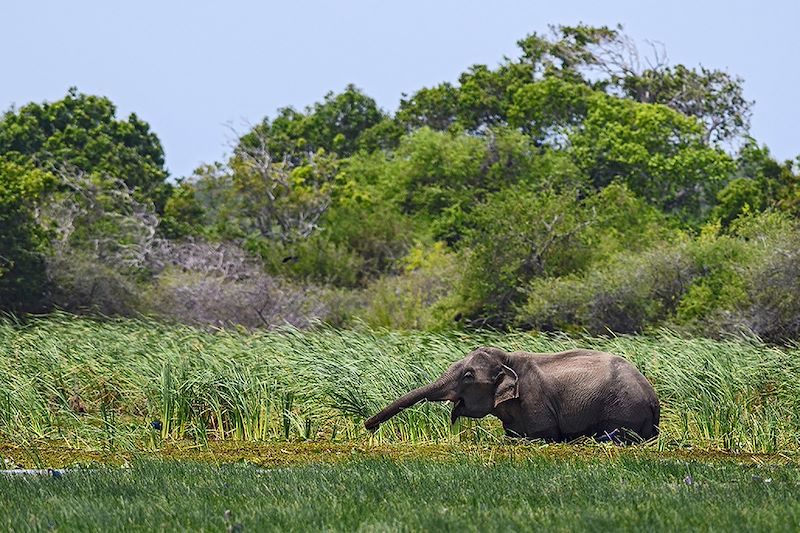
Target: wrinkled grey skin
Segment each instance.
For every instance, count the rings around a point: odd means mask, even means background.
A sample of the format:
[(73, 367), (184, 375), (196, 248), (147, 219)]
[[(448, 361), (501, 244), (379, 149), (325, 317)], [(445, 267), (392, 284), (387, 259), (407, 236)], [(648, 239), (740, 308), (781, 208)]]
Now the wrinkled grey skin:
[(582, 436), (601, 438), (611, 436), (616, 440), (627, 442), (653, 438), (658, 434), (660, 406), (654, 390), (644, 376), (631, 364), (622, 358), (608, 353), (580, 349), (548, 354), (518, 352), (508, 353), (496, 348), (484, 347), (475, 350), (462, 360), (455, 363), (435, 382), (409, 392), (366, 421), (364, 426), (371, 431), (402, 410), (422, 400), (454, 402), (451, 417), (453, 423), (460, 417), (481, 418), (490, 414), (500, 419), (508, 436), (541, 439), (549, 441), (570, 441)]

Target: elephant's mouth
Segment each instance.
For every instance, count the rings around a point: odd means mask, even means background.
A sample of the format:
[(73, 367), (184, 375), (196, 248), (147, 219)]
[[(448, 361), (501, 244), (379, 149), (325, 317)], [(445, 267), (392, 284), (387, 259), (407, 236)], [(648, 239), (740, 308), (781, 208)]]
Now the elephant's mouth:
[(455, 424), (456, 420), (461, 416), (464, 410), (464, 402), (462, 398), (460, 398), (455, 401), (453, 408), (451, 412), (451, 424)]

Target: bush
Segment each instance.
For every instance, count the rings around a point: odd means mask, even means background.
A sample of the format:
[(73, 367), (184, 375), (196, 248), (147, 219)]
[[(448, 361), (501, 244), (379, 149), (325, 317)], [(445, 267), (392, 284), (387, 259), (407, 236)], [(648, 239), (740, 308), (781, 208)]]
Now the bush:
[(762, 211), (766, 206), (766, 200), (764, 192), (757, 182), (751, 179), (740, 177), (732, 180), (721, 190), (717, 194), (717, 203), (712, 212), (712, 217), (720, 219), (723, 224), (727, 225), (742, 215), (752, 212)]
[[(259, 263), (240, 248), (230, 243), (209, 243), (201, 241), (190, 241), (179, 243), (163, 241), (160, 248), (154, 249), (152, 256), (155, 278), (147, 290), (142, 311), (182, 323), (219, 326), (240, 325), (252, 328), (271, 328), (288, 324), (297, 327), (308, 327), (316, 321), (341, 322), (343, 312), (341, 298), (319, 287), (293, 284), (264, 273)], [(338, 304), (335, 308), (328, 301), (338, 297)]]
[(447, 320), (447, 300), (451, 295), (460, 275), (456, 256), (448, 252), (446, 246), (440, 241), (431, 246), (424, 246), (418, 243), (403, 260), (402, 272), (397, 275), (384, 276), (371, 283), (366, 290), (366, 305), (355, 317), (373, 328), (412, 329), (436, 329), (440, 326), (452, 326), (451, 321)]
[(467, 265), (460, 292), (463, 305), (463, 316), (470, 324), (500, 327), (509, 324), (513, 316), (513, 308), (524, 299), (524, 289), (533, 278), (544, 276), (558, 276), (577, 271), (585, 266), (591, 254), (584, 237), (587, 227), (595, 221), (593, 211), (581, 209), (580, 201), (575, 193), (536, 192), (521, 186), (496, 193), (484, 204), (476, 215), (475, 228), (469, 240), (471, 251), (464, 253)]
[(108, 315), (116, 314), (130, 316), (138, 307), (139, 283), (147, 278), (150, 266), (149, 253), (159, 240), (156, 236), (159, 221), (152, 204), (136, 200), (134, 191), (121, 180), (91, 175), (73, 169), (60, 172), (57, 190), (45, 200), (38, 214), (40, 223), (52, 229), (51, 252), (46, 258), (46, 268), (51, 290), (48, 296), (50, 305), (74, 312), (96, 312)]
[(281, 277), (301, 283), (307, 282), (348, 288), (357, 287), (364, 272), (363, 259), (351, 249), (331, 241), (328, 235), (314, 235), (308, 240), (289, 244), (269, 240), (256, 236), (246, 239), (242, 246), (249, 252), (260, 258), (266, 272), (274, 276)]
[(355, 255), (359, 264), (354, 265), (354, 274), (359, 285), (363, 285), (371, 279), (385, 273), (391, 273), (400, 260), (406, 255), (413, 244), (417, 229), (412, 219), (385, 206), (377, 205), (367, 201), (343, 203), (331, 209), (324, 221), (325, 229), (320, 239), (329, 241)]
[(47, 265), (50, 287), (47, 297), (50, 306), (77, 314), (100, 314), (106, 316), (125, 316), (130, 317), (136, 315), (140, 304), (140, 295), (141, 289), (136, 279), (121, 270), (98, 260), (96, 256), (79, 250), (71, 250), (66, 253), (62, 251), (48, 258)]
[(705, 226), (699, 237), (692, 243), (692, 258), (698, 274), (677, 307), (676, 318), (677, 323), (686, 326), (691, 326), (692, 330), (709, 332), (713, 329), (710, 325), (720, 312), (734, 308), (745, 298), (745, 282), (739, 265), (755, 260), (753, 248), (733, 234), (719, 234), (720, 228), (719, 223)]
[(594, 334), (640, 332), (652, 326), (669, 325), (690, 333), (710, 336), (737, 335), (757, 336), (769, 342), (781, 343), (800, 337), (800, 226), (784, 214), (768, 212), (741, 217), (732, 223), (728, 233), (721, 233), (721, 224), (706, 226), (697, 239), (684, 238), (671, 243), (664, 243), (644, 252), (620, 252), (604, 263), (596, 264), (584, 273), (533, 279), (527, 287), (528, 300), (518, 307), (516, 319), (519, 326), (547, 330), (588, 331)]
[(800, 233), (796, 232), (774, 243), (772, 248), (767, 252), (760, 263), (749, 268), (747, 289), (748, 303), (736, 312), (732, 318), (734, 323), (743, 326), (763, 339), (772, 342), (783, 342), (800, 338)]
[(714, 325), (717, 330), (727, 332), (755, 334), (765, 341), (778, 343), (800, 338), (800, 223), (784, 214), (768, 211), (762, 214), (743, 217), (734, 222), (733, 228), (738, 238), (747, 244), (751, 251), (750, 259), (737, 263), (736, 269), (742, 280), (742, 296), (735, 306), (730, 306), (717, 314)]
[(320, 291), (314, 288), (293, 286), (277, 278), (265, 275), (251, 276), (245, 279), (233, 280), (220, 276), (211, 276), (196, 272), (186, 272), (176, 269), (169, 269), (161, 274), (146, 295), (146, 303), (142, 310), (164, 319), (192, 325), (208, 325), (220, 327), (239, 325), (250, 328), (272, 328), (287, 325), (304, 328), (316, 321), (325, 319), (329, 311)]
[(677, 304), (698, 272), (692, 260), (688, 243), (684, 242), (673, 246), (666, 244), (658, 248), (639, 254), (626, 252), (614, 256), (612, 260), (581, 275), (537, 279), (529, 286), (527, 302), (518, 310), (517, 319), (519, 325), (544, 330), (585, 330), (594, 334), (603, 334), (609, 331), (624, 333), (640, 332), (648, 326), (660, 323), (672, 315)]

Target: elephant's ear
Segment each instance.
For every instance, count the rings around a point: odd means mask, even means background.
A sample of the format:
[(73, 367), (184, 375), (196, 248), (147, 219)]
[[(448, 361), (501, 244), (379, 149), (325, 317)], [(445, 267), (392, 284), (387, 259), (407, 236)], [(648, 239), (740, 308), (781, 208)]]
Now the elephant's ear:
[(494, 405), (496, 407), (503, 402), (520, 397), (519, 396), (518, 391), (518, 377), (516, 372), (511, 368), (505, 365), (502, 365), (502, 370), (497, 379), (498, 382), (496, 387)]

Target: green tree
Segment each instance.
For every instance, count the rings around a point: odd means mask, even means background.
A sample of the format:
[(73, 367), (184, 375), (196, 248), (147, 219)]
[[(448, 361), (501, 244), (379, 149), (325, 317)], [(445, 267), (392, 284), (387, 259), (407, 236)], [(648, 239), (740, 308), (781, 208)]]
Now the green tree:
[(430, 88), (424, 88), (416, 92), (410, 98), (403, 94), (395, 119), (408, 131), (424, 127), (440, 131), (446, 130), (455, 124), (458, 119), (459, 106), (458, 89), (451, 84), (446, 82)]
[(621, 180), (636, 194), (667, 212), (677, 214), (689, 221), (699, 221), (714, 203), (715, 195), (734, 168), (733, 160), (719, 149), (706, 145), (702, 126), (694, 119), (658, 104), (642, 104), (599, 94), (591, 96), (586, 118), (570, 137), (571, 149), (577, 166), (587, 174), (596, 188), (603, 188), (613, 181)]
[(464, 306), (459, 314), (469, 323), (475, 325), (508, 326), (513, 319), (515, 307), (524, 300), (524, 289), (534, 277), (562, 275), (583, 268), (591, 255), (584, 238), (585, 230), (598, 219), (596, 211), (582, 209), (580, 200), (575, 192), (541, 193), (522, 187), (506, 188), (492, 196), (476, 214), (475, 228), (471, 234), (467, 266), (460, 293)]
[(712, 213), (712, 217), (720, 220), (723, 225), (727, 226), (741, 215), (761, 211), (766, 207), (766, 196), (755, 180), (742, 177), (737, 177), (729, 182), (717, 195), (717, 203)]
[[(318, 102), (301, 112), (289, 107), (280, 109), (277, 116), (271, 121), (267, 118), (240, 139), (238, 148), (247, 150), (260, 149), (266, 150), (277, 161), (288, 157), (293, 164), (300, 164), (307, 155), (316, 153), (320, 150), (343, 157), (351, 155), (362, 147), (362, 137), (366, 132), (372, 131), (367, 142), (373, 145), (381, 145), (375, 140), (385, 141), (374, 128), (379, 127), (386, 117), (378, 107), (375, 101), (351, 84), (342, 93), (336, 94), (330, 92), (325, 95), (323, 102)], [(394, 132), (384, 130), (384, 136), (388, 136), (390, 141)]]
[(518, 128), (529, 136), (539, 145), (545, 144), (558, 148), (563, 147), (568, 136), (583, 123), (588, 112), (592, 96), (598, 94), (584, 84), (565, 81), (553, 76), (540, 82), (527, 84), (515, 92), (509, 110), (509, 122), (512, 127)]
[(776, 208), (797, 215), (800, 204), (800, 177), (795, 173), (793, 161), (779, 162), (772, 158), (767, 147), (758, 145), (752, 138), (748, 138), (740, 150), (735, 161), (736, 167), (729, 182), (717, 193), (717, 203), (711, 216), (718, 219), (726, 226), (742, 215), (757, 213), (770, 208)]
[(490, 197), (474, 215), (473, 231), (470, 235), (465, 277), (459, 293), (463, 301), (462, 315), (470, 324), (487, 324), (497, 327), (513, 325), (518, 308), (528, 299), (528, 292), (534, 280), (569, 276), (594, 268), (616, 254), (644, 249), (654, 243), (671, 239), (675, 233), (665, 216), (632, 193), (624, 184), (614, 183), (597, 193), (586, 196), (578, 191), (565, 189), (560, 191), (535, 189), (526, 184), (506, 188)]
[(42, 195), (54, 185), (55, 179), (52, 175), (31, 165), (22, 165), (0, 157), (0, 309), (14, 311), (27, 311), (36, 309), (41, 303), (47, 279), (45, 268), (44, 256), (48, 249), (47, 233), (34, 216), (34, 208), (41, 199)]
[(743, 80), (722, 71), (702, 67), (698, 70), (688, 68), (682, 64), (673, 67), (665, 66), (645, 70), (640, 73), (627, 73), (615, 81), (625, 95), (639, 102), (663, 104), (688, 116), (695, 117), (704, 125), (706, 142), (718, 143), (735, 139), (746, 134), (749, 130), (752, 102), (745, 99), (743, 92)]
[(680, 64), (673, 66), (666, 64), (666, 52), (654, 45), (650, 55), (641, 52), (632, 39), (624, 34), (620, 25), (615, 28), (579, 25), (551, 27), (550, 36), (533, 34), (518, 42), (523, 53), (519, 63), (530, 65), (535, 78), (537, 73), (544, 79), (553, 78), (584, 84), (643, 103), (663, 104), (685, 115), (698, 119), (704, 127), (706, 142), (718, 143), (737, 139), (747, 134), (753, 102), (744, 97), (742, 79), (719, 70), (702, 67), (695, 69)]
[(195, 233), (202, 233), (205, 216), (205, 210), (198, 199), (195, 185), (190, 181), (180, 181), (172, 190), (171, 194), (166, 202), (160, 225), (162, 233), (168, 238), (178, 238)]
[(455, 131), (439, 132), (423, 128), (404, 137), (394, 157), (388, 161), (381, 173), (379, 188), (385, 196), (405, 213), (423, 220), (431, 228), (434, 239), (454, 244), (464, 236), (468, 215), (490, 194), (531, 176), (534, 148), (528, 138), (519, 132), (503, 128), (490, 129), (480, 136)]
[(569, 124), (581, 116), (580, 96), (590, 89), (643, 103), (662, 104), (686, 116), (696, 118), (704, 128), (703, 140), (707, 143), (735, 141), (748, 133), (752, 102), (744, 97), (742, 79), (719, 70), (667, 65), (664, 51), (654, 47), (652, 57), (639, 51), (634, 41), (624, 34), (621, 27), (552, 26), (547, 34), (534, 33), (517, 42), (521, 54), (515, 59), (506, 58), (495, 70), (483, 65), (474, 65), (460, 75), (458, 86), (447, 83), (423, 89), (402, 100), (396, 118), (407, 130), (425, 126), (442, 131), (456, 124), (471, 132), (480, 132), (487, 127), (512, 124), (539, 135), (550, 133), (548, 127)]
[(18, 109), (11, 108), (0, 119), (0, 154), (9, 160), (24, 164), (30, 162), (48, 170), (73, 167), (85, 172), (106, 175), (122, 180), (144, 198), (154, 201), (158, 208), (162, 208), (169, 188), (165, 183), (167, 172), (164, 167), (164, 154), (160, 141), (147, 124), (132, 113), (127, 120), (116, 119), (116, 107), (108, 98), (80, 93), (72, 87), (63, 99), (50, 103), (30, 103)]

